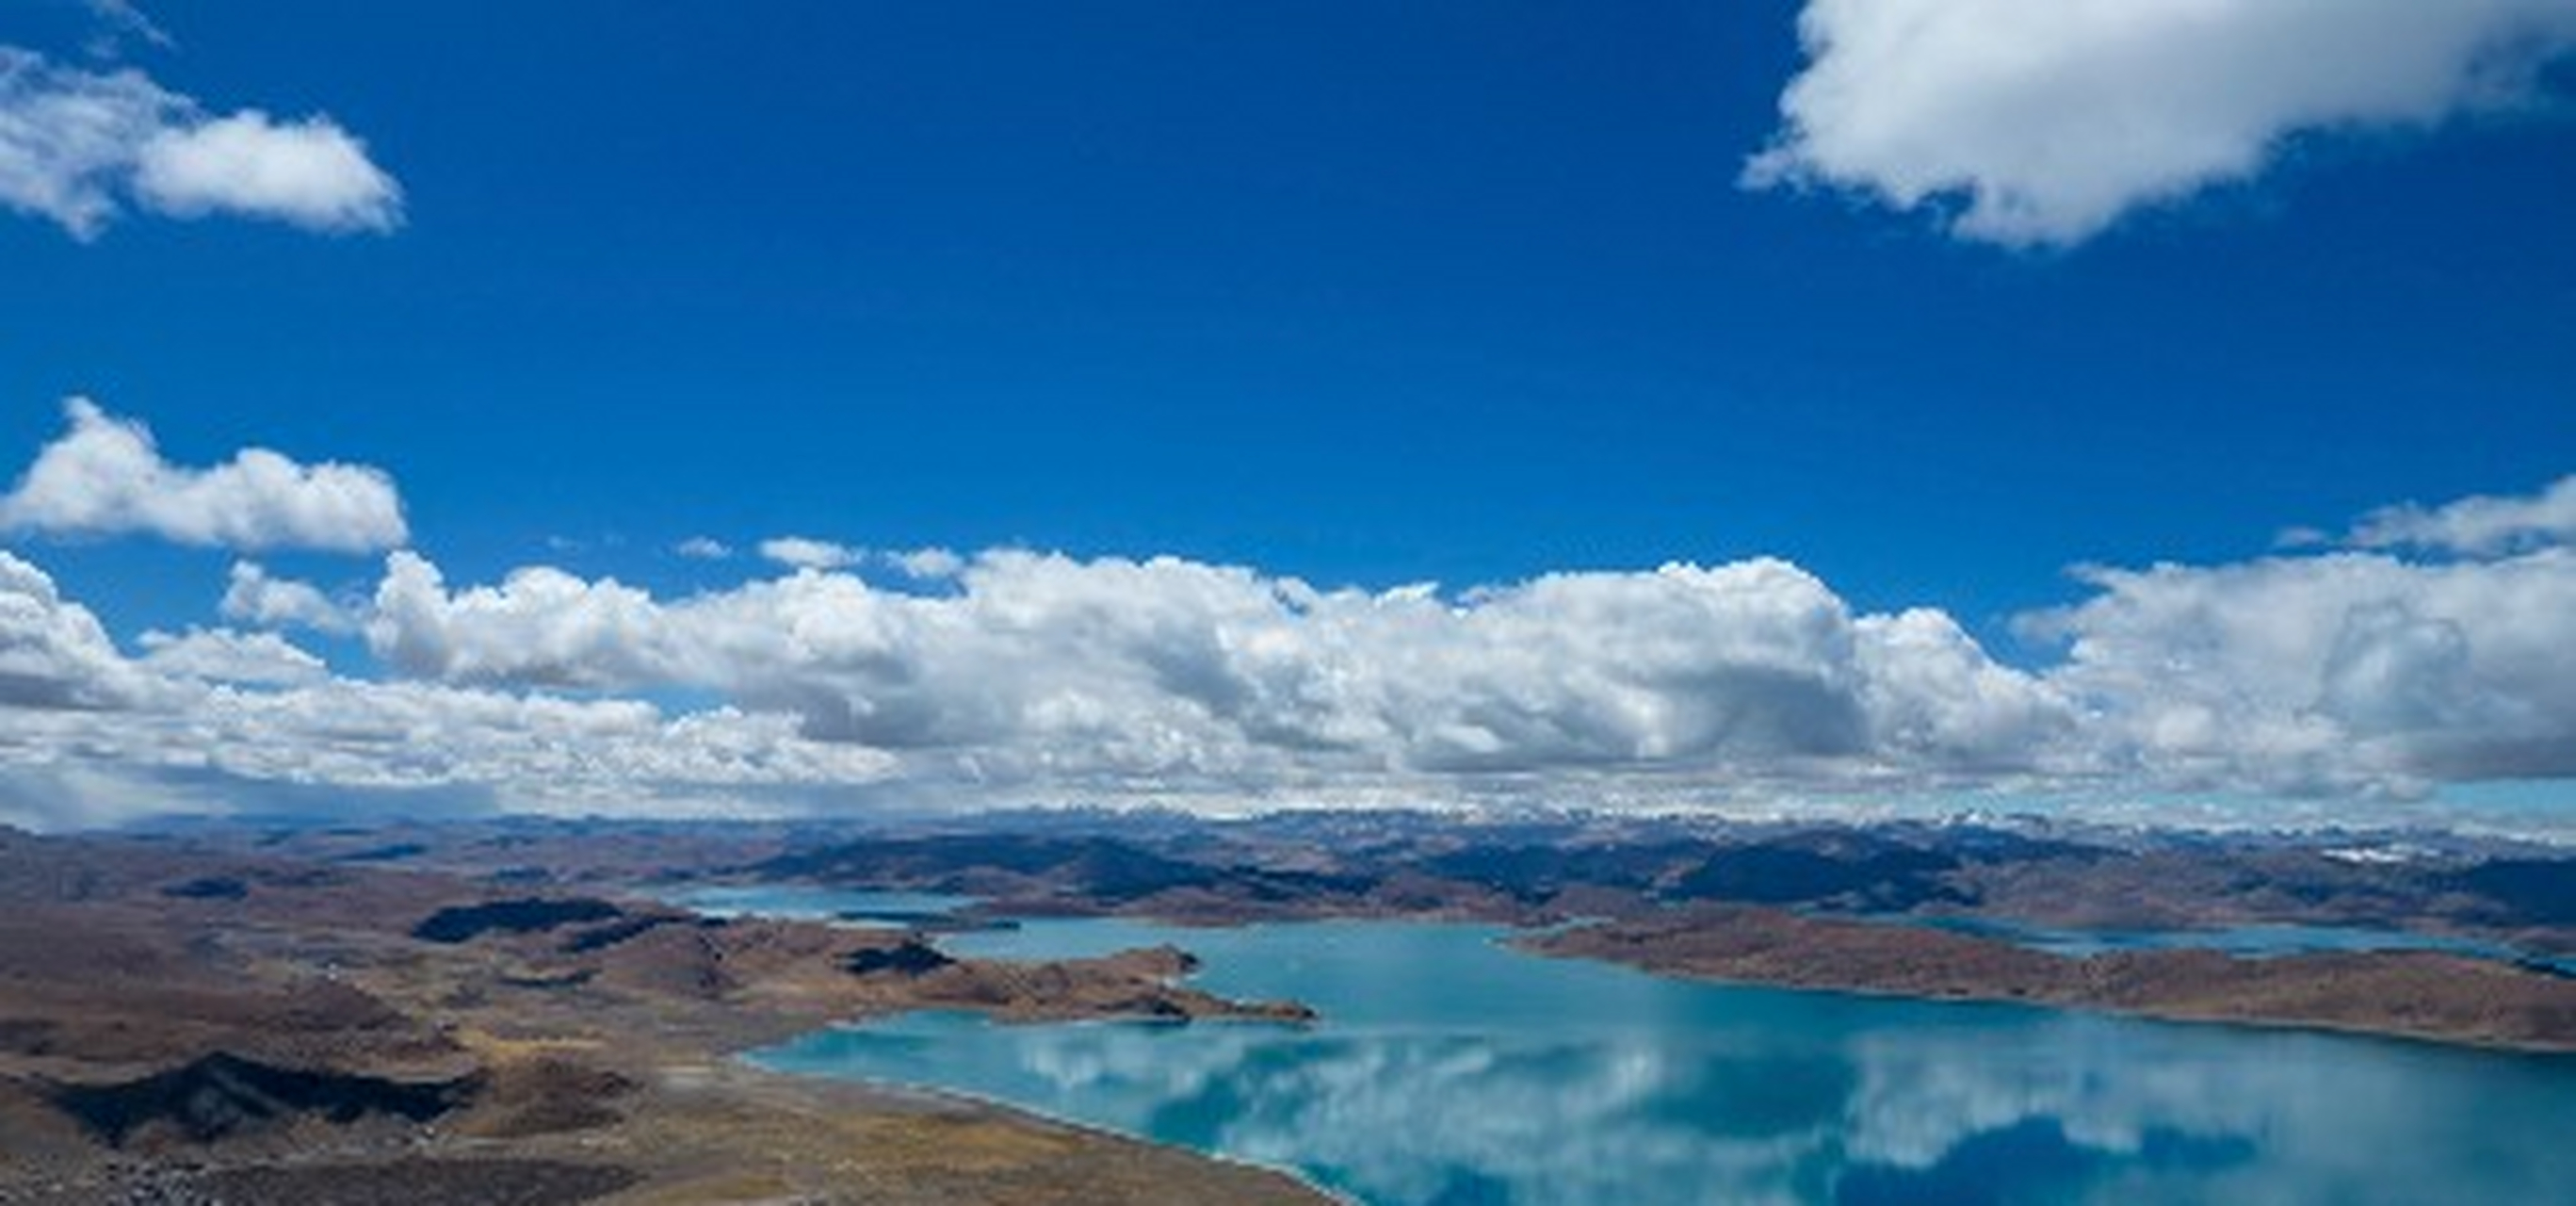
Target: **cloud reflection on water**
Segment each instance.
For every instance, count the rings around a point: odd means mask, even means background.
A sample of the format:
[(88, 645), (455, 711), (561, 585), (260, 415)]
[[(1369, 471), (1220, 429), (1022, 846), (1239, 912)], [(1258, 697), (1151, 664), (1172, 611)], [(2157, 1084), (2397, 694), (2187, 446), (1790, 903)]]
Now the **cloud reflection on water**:
[[(1233, 1024), (999, 1027), (952, 1015), (920, 1015), (814, 1037), (767, 1057), (785, 1068), (945, 1085), (1126, 1131), (1302, 1171), (1377, 1206), (1729, 1203), (1936, 1203), (2248, 1201), (2296, 1204), (2546, 1200), (2576, 1178), (2576, 1160), (2547, 1121), (2576, 1115), (2576, 1069), (2566, 1063), (2286, 1032), (2164, 1025), (2038, 1010), (1956, 1007), (1729, 989), (1637, 979), (1630, 995), (1594, 992), (1594, 967), (1539, 962), (1488, 948), (1459, 958), (1525, 961), (1530, 976), (1508, 1008), (1492, 1012), (1472, 998), (1415, 1018), (1335, 1013), (1314, 1030)], [(1528, 1025), (1531, 1011), (1551, 1008), (1562, 1024)]]

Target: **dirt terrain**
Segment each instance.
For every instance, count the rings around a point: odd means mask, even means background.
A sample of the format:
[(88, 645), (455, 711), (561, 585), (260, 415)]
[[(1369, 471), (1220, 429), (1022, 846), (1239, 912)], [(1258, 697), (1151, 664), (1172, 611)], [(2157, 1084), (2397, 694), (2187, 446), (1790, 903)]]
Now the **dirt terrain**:
[[(1658, 972), (1804, 988), (2036, 1003), (2187, 1019), (2317, 1027), (2532, 1050), (2576, 1050), (2576, 984), (2540, 958), (2576, 949), (2576, 862), (2554, 847), (2417, 834), (2200, 835), (2064, 829), (2039, 823), (1798, 828), (1574, 816), (1494, 823), (1392, 814), (1288, 814), (1239, 822), (1073, 811), (854, 825), (676, 825), (500, 819), (433, 826), (208, 825), (174, 832), (49, 839), (0, 830), (0, 1202), (1314, 1202), (1322, 1197), (1291, 1179), (955, 1100), (765, 1075), (729, 1056), (834, 1021), (920, 1007), (971, 1009), (1008, 1021), (1089, 1018), (1311, 1020), (1295, 1003), (1228, 1002), (1188, 986), (1189, 955), (1167, 948), (1035, 965), (959, 959), (938, 945), (938, 929), (1013, 916), (1120, 915), (1210, 925), (1337, 916), (1571, 924), (1528, 941), (1542, 953), (1613, 960)], [(1951, 919), (2080, 927), (2353, 926), (2494, 942), (2526, 959), (2392, 951), (2250, 958), (2182, 950), (2065, 957), (1921, 923)], [(972, 895), (983, 903), (919, 932), (701, 916), (636, 893), (778, 881)]]
[(1524, 947), (1544, 954), (1604, 959), (1660, 973), (1771, 985), (1947, 999), (2014, 1001), (2179, 1019), (2309, 1027), (2529, 1050), (2576, 1051), (2576, 980), (2497, 961), (2429, 951), (2333, 952), (2251, 958), (2204, 950), (2123, 951), (2076, 958), (1916, 925), (1807, 917), (1768, 907), (1705, 905), (1694, 908), (1578, 926), (1526, 940)]
[(109, 839), (55, 839), (0, 832), (0, 1203), (528, 1203), (865, 1202), (869, 1203), (1316, 1202), (1324, 1198), (1289, 1178), (957, 1101), (767, 1075), (729, 1058), (732, 1051), (838, 1019), (929, 1004), (1013, 1017), (1254, 1015), (1293, 1022), (1305, 1015), (1294, 1005), (1236, 1005), (1176, 984), (1189, 959), (1170, 949), (1027, 967), (954, 960), (898, 935), (765, 920), (722, 923), (634, 901), (516, 893), (449, 875)]

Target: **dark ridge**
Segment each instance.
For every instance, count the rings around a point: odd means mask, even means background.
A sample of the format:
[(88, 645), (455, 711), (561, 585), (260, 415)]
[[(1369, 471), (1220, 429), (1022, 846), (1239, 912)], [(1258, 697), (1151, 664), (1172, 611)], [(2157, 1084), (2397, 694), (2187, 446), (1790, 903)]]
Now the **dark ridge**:
[(858, 841), (769, 860), (754, 869), (767, 876), (874, 885), (924, 885), (952, 890), (968, 886), (965, 877), (972, 872), (998, 872), (1025, 878), (1045, 878), (1058, 888), (1112, 902), (1131, 900), (1171, 889), (1208, 886), (1221, 879), (1221, 873), (1203, 865), (1173, 859), (1112, 838), (957, 834), (922, 838)]
[(2014, 863), (2047, 860), (2063, 860), (2086, 865), (2121, 856), (2122, 852), (2104, 847), (2049, 837), (2036, 837), (2004, 830), (1973, 826), (1938, 831), (1936, 843), (1972, 863)]
[(60, 1024), (49, 1019), (0, 1017), (0, 1051), (42, 1056), (55, 1052)]
[(245, 898), (250, 890), (247, 882), (240, 878), (229, 876), (206, 876), (168, 885), (160, 889), (163, 896), (171, 898), (209, 900), (239, 900)]
[(449, 944), (466, 942), (490, 932), (523, 933), (551, 930), (565, 925), (612, 920), (625, 916), (624, 911), (605, 901), (587, 898), (554, 899), (522, 898), (442, 909), (414, 927), (411, 936), (427, 941)]
[(1772, 905), (1846, 903), (1874, 910), (1902, 911), (1930, 901), (1973, 903), (1971, 898), (1938, 878), (1961, 864), (1951, 855), (1852, 834), (1834, 833), (1793, 837), (1719, 851), (1673, 884), (1665, 894), (1680, 899), (1713, 899)]
[(340, 855), (335, 861), (350, 863), (393, 862), (415, 858), (428, 852), (428, 846), (414, 842), (401, 842), (374, 847)]
[(254, 881), (265, 886), (298, 889), (313, 889), (333, 887), (350, 882), (350, 873), (323, 867), (279, 867), (261, 869), (253, 874)]
[(1290, 901), (1328, 895), (1361, 896), (1377, 888), (1384, 882), (1380, 878), (1365, 874), (1291, 870), (1267, 870), (1238, 867), (1221, 873), (1226, 882), (1239, 888), (1253, 900), (1268, 902)]
[(1476, 846), (1435, 856), (1424, 863), (1426, 871), (1502, 891), (1526, 902), (1542, 900), (1570, 886), (1587, 885), (1636, 890), (1648, 888), (1677, 869), (1705, 861), (1716, 849), (1709, 843), (1696, 839), (1572, 848), (1542, 844)]
[(231, 1169), (207, 1173), (181, 1183), (189, 1200), (228, 1203), (328, 1204), (332, 1206), (571, 1206), (604, 1198), (640, 1183), (640, 1173), (623, 1167), (558, 1160), (510, 1159), (445, 1159), (412, 1157), (384, 1162), (314, 1163)]
[(695, 919), (665, 914), (631, 915), (580, 931), (567, 938), (559, 947), (563, 952), (576, 954), (592, 952), (618, 945), (660, 927), (677, 924), (695, 924)]
[(109, 1145), (120, 1147), (139, 1131), (159, 1124), (174, 1127), (192, 1141), (206, 1143), (311, 1117), (343, 1124), (389, 1116), (415, 1123), (426, 1122), (460, 1106), (469, 1091), (462, 1081), (407, 1083), (366, 1076), (283, 1068), (217, 1052), (175, 1069), (119, 1084), (63, 1086), (53, 1091), (52, 1102)]
[(890, 972), (909, 977), (918, 977), (954, 964), (956, 960), (927, 943), (916, 940), (907, 940), (895, 947), (862, 949), (849, 955), (844, 965), (851, 974), (862, 976)]
[(2505, 925), (2576, 925), (2576, 859), (2494, 859), (2443, 877), (2449, 886), (2483, 898), (2495, 905), (2493, 920)]

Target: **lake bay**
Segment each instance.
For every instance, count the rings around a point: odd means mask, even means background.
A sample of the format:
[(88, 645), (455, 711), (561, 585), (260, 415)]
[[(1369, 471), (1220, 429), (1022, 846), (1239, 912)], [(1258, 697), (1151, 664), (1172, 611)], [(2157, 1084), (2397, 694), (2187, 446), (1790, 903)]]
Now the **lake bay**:
[(2552, 1202), (2575, 1183), (2576, 1060), (2287, 1031), (2172, 1024), (2003, 1005), (1960, 1005), (1683, 982), (1591, 962), (1543, 959), (1509, 949), (1497, 927), (1361, 921), (1195, 929), (1115, 920), (1030, 920), (1021, 929), (945, 936), (948, 950), (991, 958), (1059, 958), (1171, 942), (1205, 960), (1194, 983), (1227, 996), (1305, 1000), (1324, 1017), (1316, 1027), (1120, 1022), (1002, 1027), (968, 1015), (925, 1013), (824, 1030), (750, 1056), (782, 1072), (906, 1083), (971, 1094), (1075, 1121), (1287, 1169), (1371, 1206), (1782, 1203), (2262, 1202), (2267, 1203)]

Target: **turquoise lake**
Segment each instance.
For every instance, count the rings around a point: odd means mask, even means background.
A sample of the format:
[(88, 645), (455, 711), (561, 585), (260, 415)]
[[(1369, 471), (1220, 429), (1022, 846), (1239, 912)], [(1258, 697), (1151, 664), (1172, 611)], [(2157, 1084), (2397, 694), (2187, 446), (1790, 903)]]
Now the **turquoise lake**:
[[(784, 1072), (907, 1083), (982, 1096), (1064, 1118), (1286, 1169), (1371, 1206), (1655, 1206), (1667, 1203), (2530, 1203), (2576, 1200), (2576, 1061), (2297, 1032), (2166, 1024), (2001, 1005), (1950, 1005), (1678, 982), (1595, 963), (1539, 959), (1507, 949), (1496, 928), (1362, 921), (1195, 930), (1117, 920), (1031, 920), (1019, 929), (943, 936), (949, 950), (993, 957), (1068, 957), (1170, 942), (1204, 958), (1197, 985), (1233, 996), (1299, 998), (1322, 1011), (1321, 1025), (1094, 1023), (1012, 1027), (936, 1012), (820, 1031), (750, 1058)], [(812, 909), (811, 889), (729, 901), (749, 911)]]
[(972, 903), (969, 897), (915, 892), (851, 890), (797, 887), (792, 889), (761, 885), (718, 885), (647, 894), (712, 918), (752, 915), (843, 923), (864, 928), (890, 928), (912, 918), (947, 915)]

